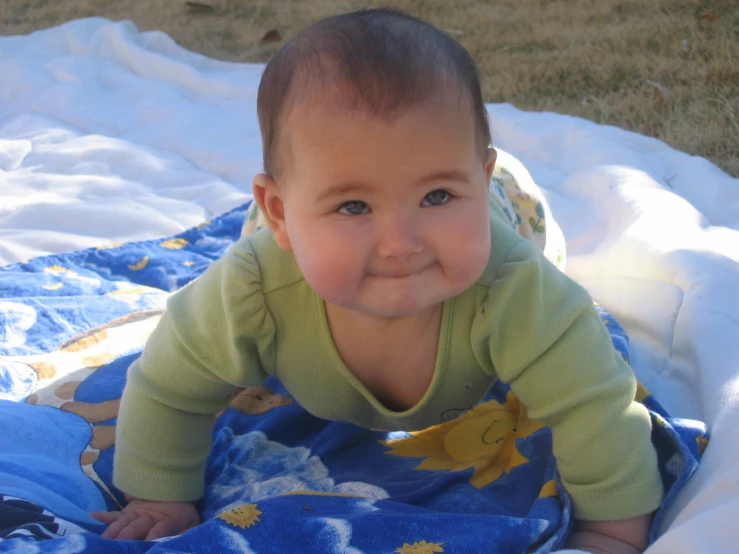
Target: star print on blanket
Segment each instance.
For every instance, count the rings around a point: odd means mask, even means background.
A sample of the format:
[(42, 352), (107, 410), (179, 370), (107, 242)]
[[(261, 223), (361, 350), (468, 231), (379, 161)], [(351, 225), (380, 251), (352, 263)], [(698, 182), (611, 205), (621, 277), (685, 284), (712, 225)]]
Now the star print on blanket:
[[(195, 278), (239, 236), (247, 205), (172, 238), (123, 244), (39, 258), (0, 269), (0, 552), (17, 552), (32, 547), (34, 552), (300, 552), (399, 553), (552, 551), (562, 544), (572, 524), (569, 500), (558, 482), (549, 429), (527, 419), (525, 411), (505, 385), (497, 383), (482, 402), (445, 423), (417, 433), (375, 431), (315, 418), (301, 408), (277, 379), (237, 392), (227, 410), (217, 416), (206, 474), (206, 496), (197, 504), (204, 523), (182, 535), (158, 541), (116, 542), (99, 537), (104, 527), (88, 515), (90, 511), (119, 509), (126, 501), (111, 481), (118, 404), (129, 364), (136, 359), (162, 311), (167, 294)], [(666, 497), (653, 526), (657, 529), (665, 509), (697, 467), (707, 440), (705, 427), (698, 422), (671, 418), (642, 386), (637, 396), (650, 410)], [(611, 316), (598, 308), (618, 350), (628, 360), (628, 337)]]

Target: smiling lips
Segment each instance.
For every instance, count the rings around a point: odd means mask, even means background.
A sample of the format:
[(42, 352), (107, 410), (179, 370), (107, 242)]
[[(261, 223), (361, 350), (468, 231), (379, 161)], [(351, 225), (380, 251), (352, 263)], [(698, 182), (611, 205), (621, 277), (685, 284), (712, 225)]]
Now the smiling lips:
[(390, 272), (372, 273), (371, 276), (376, 277), (388, 279), (395, 279), (407, 277), (423, 272), (431, 266), (431, 264), (412, 270), (401, 270)]

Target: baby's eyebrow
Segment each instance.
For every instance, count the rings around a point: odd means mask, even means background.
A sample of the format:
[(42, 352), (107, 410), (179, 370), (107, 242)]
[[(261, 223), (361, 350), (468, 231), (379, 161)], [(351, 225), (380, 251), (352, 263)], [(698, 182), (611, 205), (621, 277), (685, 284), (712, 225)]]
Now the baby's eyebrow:
[[(338, 196), (350, 193), (365, 192), (373, 189), (370, 184), (358, 181), (335, 184), (323, 192), (318, 198), (319, 201)], [(470, 182), (468, 174), (459, 170), (441, 170), (425, 175), (416, 182), (417, 186), (436, 181), (454, 181), (466, 184)]]
[(470, 181), (468, 174), (462, 171), (456, 170), (441, 170), (425, 176), (418, 180), (417, 184), (424, 184), (435, 181), (456, 181), (464, 183), (469, 183)]
[(349, 193), (364, 192), (371, 190), (371, 186), (368, 184), (360, 182), (349, 182), (347, 183), (343, 183), (332, 186), (320, 194), (317, 200), (322, 201), (336, 196), (340, 196)]

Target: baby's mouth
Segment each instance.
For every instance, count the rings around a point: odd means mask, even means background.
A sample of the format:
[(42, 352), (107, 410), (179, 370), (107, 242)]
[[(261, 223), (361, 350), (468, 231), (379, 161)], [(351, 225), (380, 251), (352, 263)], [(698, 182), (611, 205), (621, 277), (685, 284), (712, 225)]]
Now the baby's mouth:
[(408, 277), (422, 272), (428, 268), (430, 264), (417, 268), (397, 270), (393, 271), (379, 272), (375, 272), (371, 273), (372, 276), (381, 278), (390, 279), (394, 279)]

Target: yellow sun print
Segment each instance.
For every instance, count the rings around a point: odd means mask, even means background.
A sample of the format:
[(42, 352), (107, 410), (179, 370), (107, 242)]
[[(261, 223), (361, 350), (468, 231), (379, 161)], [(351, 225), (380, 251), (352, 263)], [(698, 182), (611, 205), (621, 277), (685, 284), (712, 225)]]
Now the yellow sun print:
[(63, 283), (55, 283), (57, 284), (47, 285), (43, 285), (42, 288), (44, 289), (53, 291), (54, 290), (59, 290), (63, 287)]
[(414, 469), (460, 471), (475, 468), (469, 483), (477, 488), (481, 488), (493, 482), (516, 467), (529, 462), (519, 451), (516, 445), (516, 439), (530, 436), (545, 426), (527, 418), (523, 407), (515, 396), (509, 392), (504, 406), (494, 400), (485, 402), (456, 420), (411, 433), (410, 437), (380, 443), (391, 448), (386, 454), (397, 456), (426, 458)]
[(128, 265), (128, 268), (132, 270), (137, 271), (143, 269), (148, 264), (150, 260), (149, 256), (144, 256), (144, 258), (138, 262), (132, 265)]
[(119, 289), (105, 293), (107, 297), (108, 296), (129, 295), (141, 295), (149, 293), (161, 293), (162, 290), (151, 287), (143, 285), (139, 286)]
[(559, 494), (556, 484), (554, 480), (550, 480), (545, 483), (542, 487), (538, 498), (542, 498), (553, 497), (559, 496)]
[(75, 275), (77, 274), (73, 271), (58, 265), (55, 265), (44, 268), (44, 272), (49, 273), (61, 273), (71, 275)]
[(422, 540), (412, 544), (404, 543), (402, 547), (398, 548), (394, 551), (400, 554), (431, 554), (445, 552), (441, 545), (444, 543), (435, 543)]
[(173, 239), (164, 241), (159, 245), (165, 248), (174, 250), (175, 249), (181, 249), (188, 245), (188, 241), (181, 238)]
[(644, 401), (651, 393), (641, 382), (637, 381), (637, 389), (635, 395), (635, 400), (640, 403)]
[(246, 529), (253, 526), (259, 521), (259, 517), (263, 512), (257, 509), (257, 504), (244, 504), (233, 509), (222, 513), (216, 516), (231, 525), (241, 528)]
[(695, 437), (698, 444), (699, 455), (701, 456), (703, 455), (705, 450), (709, 443), (709, 439), (705, 436), (701, 436)]

